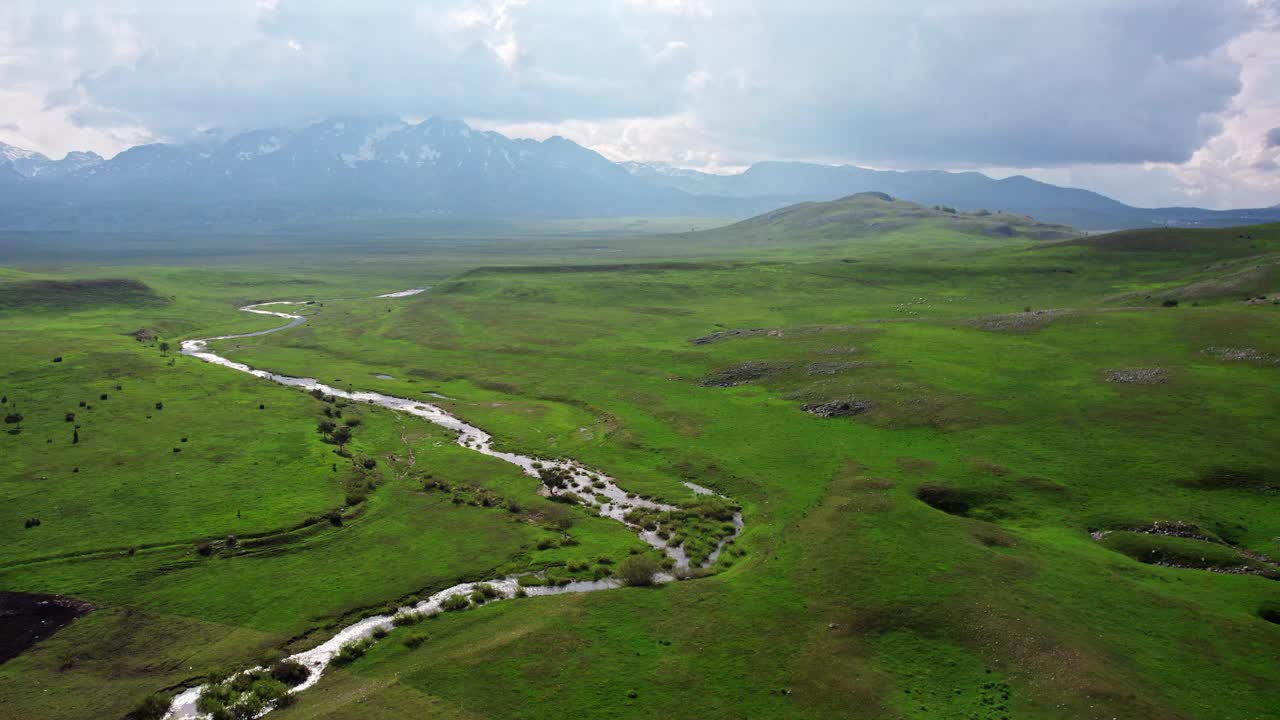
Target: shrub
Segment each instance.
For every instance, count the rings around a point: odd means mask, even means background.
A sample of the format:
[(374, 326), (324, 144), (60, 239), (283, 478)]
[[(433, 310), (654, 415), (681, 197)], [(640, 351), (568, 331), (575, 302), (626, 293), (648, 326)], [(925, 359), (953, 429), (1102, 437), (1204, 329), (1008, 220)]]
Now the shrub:
[(170, 702), (168, 697), (161, 694), (153, 694), (144, 699), (137, 707), (126, 715), (127, 720), (161, 720), (168, 713)]
[(474, 586), (474, 590), (479, 592), (487, 599), (492, 599), (500, 596), (498, 589), (491, 585), (486, 583), (482, 583)]
[(156, 410), (162, 410), (163, 408), (163, 402), (156, 402), (154, 406)]
[(75, 418), (75, 412), (69, 412), (65, 414), (64, 418), (66, 422), (74, 422)]
[(365, 469), (370, 470), (374, 469), (377, 463), (374, 458), (367, 457), (362, 459), (362, 464)]
[(227, 536), (225, 542), (226, 546), (230, 548), (236, 547), (238, 543), (238, 538), (233, 534)]
[(403, 641), (404, 646), (410, 649), (415, 649), (419, 647), (427, 640), (428, 636), (424, 633), (413, 633), (406, 636)]
[(340, 666), (344, 666), (350, 664), (364, 655), (372, 644), (372, 641), (368, 639), (354, 640), (343, 645), (333, 659), (333, 663)]
[(385, 626), (376, 626), (372, 631), (372, 636), (375, 640), (379, 640), (385, 638), (389, 633), (389, 629)]
[(392, 619), (392, 625), (398, 627), (402, 627), (415, 625), (421, 621), (421, 614), (410, 612), (403, 612), (395, 615)]
[(40, 519), (35, 517), (27, 519), (24, 523), (24, 528), (29, 529), (40, 526), (42, 524)]
[(620, 563), (617, 568), (617, 575), (626, 586), (648, 586), (654, 584), (654, 577), (659, 569), (658, 563), (652, 558), (647, 555), (640, 555), (636, 554), (627, 558)]
[(287, 659), (283, 659), (271, 664), (269, 670), (271, 677), (280, 682), (290, 687), (294, 687), (306, 681), (310, 674), (309, 669), (299, 662)]
[(195, 549), (198, 554), (204, 557), (208, 557), (212, 555), (213, 551), (213, 547), (211, 543), (207, 542), (200, 542), (196, 544)]
[(487, 599), (483, 593), (477, 590), (475, 590), (468, 595), (469, 599), (476, 605), (483, 605)]
[(1179, 301), (1175, 299), (1170, 298), (1164, 300), (1161, 304), (1162, 306), (1167, 308), (1176, 307), (1179, 305)]
[(464, 610), (470, 607), (470, 600), (465, 596), (461, 594), (453, 594), (446, 598), (441, 603), (441, 608), (446, 611), (457, 611)]
[(344, 420), (344, 424), (348, 427), (354, 428), (360, 425), (362, 421), (357, 417), (352, 417)]
[(10, 413), (5, 415), (4, 422), (7, 424), (12, 424), (19, 423), (23, 421), (23, 415), (16, 413)]

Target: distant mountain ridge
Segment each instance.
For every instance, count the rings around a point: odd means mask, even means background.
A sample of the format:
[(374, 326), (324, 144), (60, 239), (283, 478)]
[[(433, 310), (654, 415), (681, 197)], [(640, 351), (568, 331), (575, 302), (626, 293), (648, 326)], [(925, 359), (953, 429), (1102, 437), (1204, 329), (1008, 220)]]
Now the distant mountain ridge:
[(742, 198), (772, 197), (784, 202), (821, 201), (856, 193), (876, 191), (928, 205), (944, 205), (966, 210), (999, 210), (1032, 216), (1040, 220), (1093, 230), (1146, 227), (1168, 224), (1183, 226), (1228, 226), (1280, 221), (1280, 205), (1267, 208), (1218, 211), (1195, 208), (1136, 208), (1089, 190), (1056, 186), (1019, 175), (997, 180), (976, 172), (912, 171), (884, 171), (851, 166), (834, 166), (795, 162), (760, 162), (739, 174), (717, 175), (675, 168), (663, 163), (623, 163), (630, 173), (651, 182), (694, 194)]
[(468, 217), (710, 216), (744, 218), (801, 201), (826, 201), (872, 190), (923, 204), (1015, 213), (1086, 229), (1116, 229), (1164, 224), (1221, 226), (1280, 221), (1280, 206), (1256, 210), (1214, 211), (1191, 208), (1138, 209), (1086, 190), (1059, 187), (1020, 176), (996, 180), (976, 172), (886, 171), (791, 162), (762, 162), (737, 175), (715, 175), (658, 163), (617, 163), (558, 135), (543, 141), (508, 138), (496, 132), (478, 131), (457, 120), (432, 118), (413, 125), (393, 116), (334, 117), (299, 129), (257, 129), (227, 137), (211, 133), (187, 143), (138, 145), (107, 160), (93, 153), (73, 152), (60, 160), (0, 143), (0, 229), (49, 230), (263, 226), (371, 218)]

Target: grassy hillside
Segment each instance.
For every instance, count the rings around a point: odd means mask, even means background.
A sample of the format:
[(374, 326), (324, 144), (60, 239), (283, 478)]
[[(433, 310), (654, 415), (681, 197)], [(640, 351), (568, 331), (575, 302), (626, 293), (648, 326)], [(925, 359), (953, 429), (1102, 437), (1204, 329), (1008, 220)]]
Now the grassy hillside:
[[(491, 249), (492, 263), (434, 281), (432, 292), (395, 301), (372, 296), (415, 284), (430, 271), (414, 262), (203, 271), (140, 267), (129, 272), (171, 303), (6, 312), (0, 390), (23, 417), (19, 433), (0, 436), (7, 462), (0, 483), (0, 588), (75, 595), (99, 608), (0, 668), (0, 698), (24, 718), (120, 716), (148, 693), (255, 663), (265, 650), (306, 647), (340, 619), (464, 579), (545, 566), (556, 573), (629, 553), (639, 542), (621, 527), (575, 512), (564, 544), (557, 523), (528, 478), (449, 444), (441, 430), (376, 409), (342, 407), (359, 418), (353, 452), (376, 460), (373, 470), (342, 461), (314, 430), (327, 405), (309, 396), (177, 356), (125, 334), (146, 327), (167, 340), (271, 325), (233, 310), (251, 299), (317, 300), (307, 324), (285, 333), (220, 343), (219, 353), (260, 367), (403, 396), (446, 395), (439, 403), (521, 452), (573, 457), (610, 471), (625, 489), (675, 501), (687, 495), (683, 480), (708, 486), (741, 502), (747, 529), (706, 578), (664, 586), (508, 602), (394, 631), (363, 658), (328, 675), (280, 718), (486, 717), (1261, 718), (1280, 702), (1280, 565), (1279, 305), (1245, 300), (1232, 278), (1275, 253), (1280, 226), (1224, 234), (1155, 232), (1051, 241), (960, 231), (940, 212), (911, 225), (864, 235), (816, 223), (810, 237), (790, 219), (618, 245), (606, 264)], [(519, 512), (478, 503), (486, 495), (514, 500)], [(1223, 284), (1193, 300), (1186, 287)], [(429, 636), (415, 649), (401, 642), (411, 632)], [(427, 473), (453, 490), (424, 490)], [(779, 221), (795, 238), (768, 239)], [(852, 205), (898, 203), (854, 197)]]

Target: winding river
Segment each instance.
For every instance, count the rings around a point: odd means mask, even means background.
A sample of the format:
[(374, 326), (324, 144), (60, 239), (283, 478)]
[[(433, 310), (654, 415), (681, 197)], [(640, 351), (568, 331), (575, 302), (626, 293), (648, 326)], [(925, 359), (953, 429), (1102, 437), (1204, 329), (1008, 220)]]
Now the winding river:
[[(673, 559), (676, 569), (688, 569), (689, 561), (683, 546), (670, 546), (653, 531), (647, 531), (626, 521), (626, 514), (636, 508), (675, 510), (674, 506), (629, 496), (609, 476), (571, 460), (544, 460), (494, 449), (492, 436), (437, 407), (417, 400), (364, 391), (349, 391), (326, 385), (313, 378), (292, 377), (250, 367), (213, 353), (208, 346), (211, 341), (256, 337), (289, 329), (306, 322), (306, 316), (262, 308), (309, 304), (304, 302), (278, 301), (244, 306), (241, 311), (287, 319), (287, 324), (261, 331), (182, 341), (181, 352), (185, 355), (288, 386), (382, 407), (412, 415), (456, 432), (458, 445), (518, 466), (529, 476), (540, 478), (539, 469), (557, 468), (565, 471), (570, 479), (565, 487), (553, 493), (573, 493), (579, 503), (636, 531), (640, 538)], [(292, 694), (304, 691), (317, 683), (340, 648), (350, 642), (373, 638), (376, 629), (390, 629), (393, 614), (365, 618), (345, 627), (320, 645), (290, 657), (310, 670), (307, 680), (289, 690)], [(399, 608), (397, 613), (430, 614), (440, 612), (443, 601), (454, 594), (470, 594), (478, 584), (487, 584), (498, 592), (491, 602), (515, 597), (520, 585), (516, 575), (475, 583), (462, 583), (440, 591), (414, 605)], [(532, 596), (588, 592), (621, 587), (620, 581), (610, 578), (593, 581), (579, 581), (560, 586), (542, 585), (523, 587), (526, 594)], [(204, 686), (195, 686), (175, 696), (165, 720), (195, 720), (205, 717), (196, 707)], [(743, 525), (741, 513), (734, 513), (734, 534), (722, 538), (703, 566), (713, 565), (726, 543), (741, 533)], [(409, 297), (425, 291), (425, 287), (377, 296), (381, 298)], [(694, 494), (714, 494), (712, 490), (690, 483), (684, 483)], [(654, 580), (667, 583), (675, 578), (663, 572)]]

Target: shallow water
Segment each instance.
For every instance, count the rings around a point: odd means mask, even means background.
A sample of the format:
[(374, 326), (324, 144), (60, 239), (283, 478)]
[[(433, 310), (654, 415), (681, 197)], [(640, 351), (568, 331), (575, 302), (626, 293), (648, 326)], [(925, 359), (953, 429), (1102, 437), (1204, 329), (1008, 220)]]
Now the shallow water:
[(378, 298), (398, 298), (416, 295), (426, 291), (430, 287), (420, 287), (406, 290), (379, 295)]
[[(183, 341), (180, 345), (182, 354), (284, 385), (309, 391), (318, 389), (326, 394), (358, 402), (365, 402), (418, 417), (456, 432), (458, 445), (518, 466), (530, 477), (539, 478), (538, 468), (562, 468), (570, 473), (571, 479), (564, 491), (576, 493), (582, 504), (637, 531), (640, 538), (673, 559), (678, 570), (688, 568), (688, 559), (682, 547), (670, 547), (654, 533), (626, 523), (625, 514), (636, 508), (675, 510), (674, 506), (629, 496), (609, 476), (571, 460), (545, 460), (494, 449), (492, 436), (437, 407), (417, 400), (364, 391), (346, 391), (322, 383), (313, 378), (291, 377), (253, 368), (218, 355), (208, 349), (208, 342), (265, 335), (294, 327), (307, 321), (303, 316), (259, 309), (268, 306), (305, 304), (285, 300), (242, 307), (241, 311), (289, 319), (287, 324), (264, 331)], [(305, 665), (311, 672), (309, 679), (289, 692), (300, 692), (314, 685), (342, 646), (346, 643), (371, 637), (377, 627), (391, 628), (392, 614), (362, 619), (345, 627), (316, 647), (289, 657)], [(469, 594), (479, 584), (488, 584), (499, 592), (489, 603), (514, 597), (519, 586), (517, 577), (505, 577), (478, 583), (462, 583), (438, 592), (415, 605), (399, 608), (397, 612), (428, 614), (439, 612), (443, 601), (453, 594)], [(621, 587), (620, 583), (612, 578), (595, 581), (580, 581), (561, 586), (531, 586), (524, 588), (526, 595), (537, 596), (599, 591)], [(186, 690), (174, 698), (166, 720), (192, 720), (203, 717), (196, 708), (203, 686)], [(714, 564), (725, 544), (740, 533), (743, 526), (741, 513), (736, 513), (733, 519), (735, 534), (721, 539), (703, 567)], [(423, 292), (426, 287), (378, 296), (390, 298), (411, 296)], [(713, 490), (691, 483), (684, 483), (695, 494), (715, 495)], [(675, 578), (670, 574), (660, 573), (654, 580), (667, 583)], [(592, 482), (604, 482), (603, 488), (593, 487)], [(606, 497), (608, 502), (597, 502), (597, 495)]]

